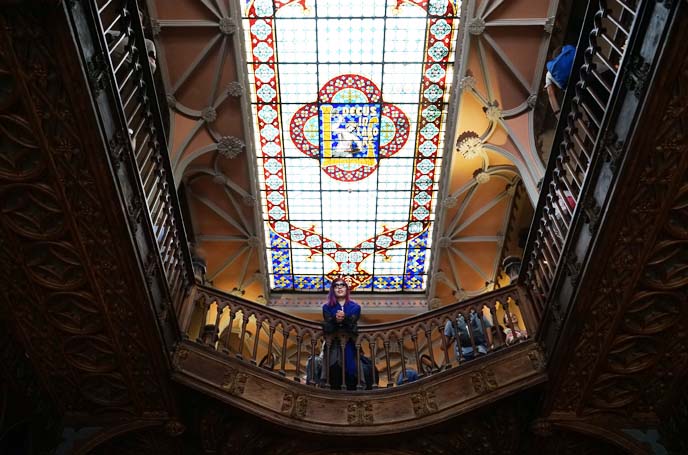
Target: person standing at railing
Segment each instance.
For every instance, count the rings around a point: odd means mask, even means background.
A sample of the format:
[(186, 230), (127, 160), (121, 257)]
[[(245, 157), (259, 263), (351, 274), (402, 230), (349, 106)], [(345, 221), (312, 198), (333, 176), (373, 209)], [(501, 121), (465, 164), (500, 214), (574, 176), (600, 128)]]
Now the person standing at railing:
[[(323, 317), (323, 330), (326, 335), (336, 335), (327, 347), (329, 356), (327, 372), (323, 367), (323, 376), (329, 371), (329, 384), (334, 389), (341, 389), (343, 378), (348, 390), (356, 390), (358, 374), (355, 342), (350, 338), (357, 333), (357, 323), (360, 317), (361, 309), (360, 305), (350, 299), (350, 290), (346, 280), (337, 277), (333, 282), (329, 291), (327, 301), (322, 307)], [(342, 337), (346, 338), (343, 359), (341, 349)], [(342, 377), (342, 362), (344, 362), (345, 378)]]
[[(475, 356), (475, 349), (479, 355), (483, 355), (487, 353), (488, 341), (489, 336), (486, 336), (485, 330), (489, 331), (493, 325), (491, 321), (483, 313), (481, 318), (475, 310), (471, 307), (468, 317), (468, 322), (463, 314), (459, 314), (456, 320), (456, 328), (450, 319), (446, 322), (444, 333), (447, 338), (447, 349), (452, 343), (456, 342), (455, 349), (455, 353), (457, 361), (464, 360), (472, 360)], [(457, 328), (458, 330), (458, 342), (457, 339)], [(474, 351), (473, 345), (476, 346)]]
[(558, 115), (560, 111), (560, 106), (558, 97), (560, 92), (566, 89), (576, 51), (575, 47), (571, 45), (564, 45), (556, 48), (553, 53), (553, 59), (546, 63), (547, 70), (545, 81), (545, 87), (547, 92), (550, 105), (555, 115)]

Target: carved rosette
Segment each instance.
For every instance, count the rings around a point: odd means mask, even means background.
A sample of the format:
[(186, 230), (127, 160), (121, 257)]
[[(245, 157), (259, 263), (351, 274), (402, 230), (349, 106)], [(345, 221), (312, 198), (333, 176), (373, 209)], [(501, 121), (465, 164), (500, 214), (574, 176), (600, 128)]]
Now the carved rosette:
[(493, 370), (489, 368), (484, 368), (476, 372), (471, 375), (471, 380), (473, 387), (474, 391), (479, 394), (486, 393), (496, 389), (498, 386), (496, 379), (495, 374)]
[(217, 149), (220, 154), (224, 157), (230, 159), (234, 159), (243, 151), (245, 147), (245, 143), (240, 139), (236, 137), (232, 136), (223, 136), (217, 144)]
[(245, 387), (248, 376), (242, 372), (238, 372), (235, 368), (226, 368), (221, 386), (222, 389), (233, 395), (237, 396), (241, 396), (244, 392)]
[(349, 403), (347, 407), (347, 420), (349, 424), (356, 425), (368, 425), (373, 424), (374, 420), (373, 407), (372, 402), (366, 401), (358, 402)]
[(413, 406), (413, 410), (416, 417), (421, 417), (435, 412), (439, 409), (436, 401), (435, 390), (424, 390), (417, 393), (412, 394), (410, 398)]

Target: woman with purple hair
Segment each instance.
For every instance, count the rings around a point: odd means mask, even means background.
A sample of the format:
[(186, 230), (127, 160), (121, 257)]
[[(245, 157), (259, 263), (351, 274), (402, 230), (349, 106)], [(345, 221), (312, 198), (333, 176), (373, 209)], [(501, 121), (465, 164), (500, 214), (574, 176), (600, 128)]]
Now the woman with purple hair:
[[(335, 278), (330, 288), (327, 301), (322, 307), (323, 317), (323, 330), (326, 335), (335, 335), (327, 347), (329, 356), (329, 382), (332, 389), (340, 389), (342, 384), (342, 359), (344, 362), (345, 377), (344, 381), (348, 390), (356, 390), (358, 373), (355, 344), (351, 337), (357, 333), (357, 324), (361, 311), (361, 306), (351, 300), (349, 286), (343, 278)], [(347, 339), (344, 349), (344, 358), (343, 360), (340, 343), (342, 338)], [(323, 368), (323, 376), (328, 372)]]

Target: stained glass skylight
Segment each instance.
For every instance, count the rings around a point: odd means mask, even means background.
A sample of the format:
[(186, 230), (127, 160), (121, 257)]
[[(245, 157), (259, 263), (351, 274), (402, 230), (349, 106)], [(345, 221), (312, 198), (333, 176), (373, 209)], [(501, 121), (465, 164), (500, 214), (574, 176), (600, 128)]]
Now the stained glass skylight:
[(448, 96), (452, 77), (458, 21), (458, 3), (452, 0), (250, 0), (245, 7), (243, 21), (249, 77), (270, 286), (273, 291), (321, 291), (327, 289), (332, 278), (341, 274), (349, 277), (354, 290), (368, 292), (420, 292), (427, 287), (437, 190), (441, 170)]

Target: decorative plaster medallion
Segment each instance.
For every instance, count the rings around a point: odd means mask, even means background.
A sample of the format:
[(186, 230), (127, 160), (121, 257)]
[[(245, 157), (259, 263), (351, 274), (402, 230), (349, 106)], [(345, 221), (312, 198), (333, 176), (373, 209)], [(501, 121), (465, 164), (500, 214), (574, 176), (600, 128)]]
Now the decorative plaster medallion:
[(477, 183), (480, 184), (484, 184), (490, 181), (491, 175), (481, 169), (479, 170), (478, 170), (474, 173), (474, 177)]
[(211, 123), (215, 121), (217, 117), (217, 114), (215, 108), (211, 106), (204, 108), (201, 112), (201, 118), (207, 123)]
[(483, 146), (484, 144), (481, 138), (474, 131), (467, 131), (459, 136), (456, 146), (458, 152), (466, 159), (472, 159), (478, 157), (483, 151)]
[(236, 137), (232, 136), (222, 136), (217, 144), (217, 151), (224, 157), (230, 159), (234, 159), (241, 153), (245, 146), (245, 143), (240, 139)]
[(470, 34), (475, 35), (480, 35), (484, 32), (486, 24), (483, 18), (475, 17), (469, 21), (468, 26), (468, 30)]
[(474, 89), (475, 88), (477, 83), (476, 79), (472, 76), (470, 75), (466, 75), (468, 76), (463, 77), (460, 82), (460, 86), (461, 90), (464, 90), (470, 88)]
[(498, 106), (496, 100), (492, 103), (486, 108), (485, 113), (489, 121), (494, 122), (499, 122), (502, 118), (502, 111)]
[(254, 236), (251, 236), (247, 238), (247, 243), (250, 248), (255, 249), (260, 247), (261, 243), (258, 237)]
[(226, 91), (229, 96), (237, 98), (242, 96), (244, 92), (243, 86), (242, 86), (240, 82), (236, 81), (233, 81), (227, 84)]
[(550, 34), (554, 31), (555, 17), (551, 16), (546, 19), (546, 20), (544, 24), (544, 31), (549, 34)]
[(237, 29), (236, 25), (232, 19), (228, 17), (224, 17), (219, 20), (218, 26), (221, 33), (225, 35), (231, 35), (235, 33)]

